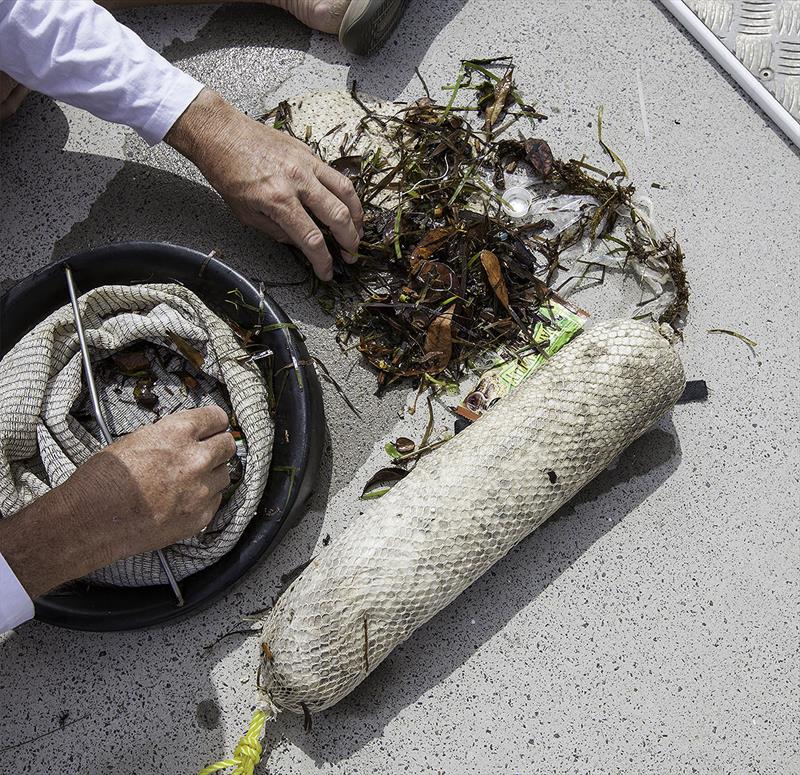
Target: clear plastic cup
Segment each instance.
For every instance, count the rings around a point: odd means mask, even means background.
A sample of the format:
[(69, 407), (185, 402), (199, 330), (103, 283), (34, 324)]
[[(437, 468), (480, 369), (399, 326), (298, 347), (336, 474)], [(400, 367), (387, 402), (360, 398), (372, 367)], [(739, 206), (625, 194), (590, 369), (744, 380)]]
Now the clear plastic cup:
[(504, 212), (513, 218), (518, 219), (524, 218), (528, 213), (531, 207), (533, 197), (529, 190), (520, 186), (507, 188), (502, 195), (503, 202), (502, 205)]

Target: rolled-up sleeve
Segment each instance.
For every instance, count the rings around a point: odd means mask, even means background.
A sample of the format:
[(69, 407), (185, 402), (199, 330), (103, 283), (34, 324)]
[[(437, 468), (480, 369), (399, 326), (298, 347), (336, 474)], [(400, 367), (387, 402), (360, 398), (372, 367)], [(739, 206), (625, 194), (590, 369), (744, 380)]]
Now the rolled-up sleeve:
[(34, 616), (34, 607), (31, 599), (2, 555), (0, 553), (0, 634), (18, 626)]
[(103, 119), (132, 127), (151, 145), (158, 143), (203, 88), (202, 84), (170, 63), (146, 45), (136, 34), (116, 20), (110, 12), (90, 0), (0, 0), (0, 69), (25, 86), (67, 103), (84, 109)]

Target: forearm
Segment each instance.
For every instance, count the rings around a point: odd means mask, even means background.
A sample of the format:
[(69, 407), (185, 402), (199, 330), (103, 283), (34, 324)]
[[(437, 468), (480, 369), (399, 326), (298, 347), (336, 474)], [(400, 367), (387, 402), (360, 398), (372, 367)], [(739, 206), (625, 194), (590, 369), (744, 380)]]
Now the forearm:
[(164, 138), (164, 141), (203, 170), (217, 158), (222, 159), (227, 158), (227, 152), (235, 149), (230, 148), (230, 138), (226, 136), (226, 126), (238, 111), (213, 90), (204, 88), (175, 122)]
[(0, 69), (20, 83), (60, 100), (85, 109), (106, 120), (131, 126), (150, 144), (158, 142), (203, 86), (198, 82), (172, 65), (146, 45), (137, 35), (115, 20), (108, 11), (90, 0), (74, 0), (70, 2), (50, 2), (46, 0), (0, 0)]
[(85, 508), (81, 508), (80, 500), (67, 483), (46, 494), (12, 517), (0, 521), (0, 551), (21, 584), (33, 599), (65, 582), (82, 576), (107, 563), (107, 548), (102, 546), (100, 531), (90, 531)]
[(79, 466), (69, 479), (12, 516), (0, 520), (0, 552), (30, 597), (36, 597), (65, 582), (83, 576), (120, 559), (170, 545), (195, 534), (209, 524), (220, 505), (221, 494), (230, 483), (226, 462), (237, 451), (234, 439), (227, 431), (228, 414), (218, 407), (207, 407), (175, 413), (123, 437)]

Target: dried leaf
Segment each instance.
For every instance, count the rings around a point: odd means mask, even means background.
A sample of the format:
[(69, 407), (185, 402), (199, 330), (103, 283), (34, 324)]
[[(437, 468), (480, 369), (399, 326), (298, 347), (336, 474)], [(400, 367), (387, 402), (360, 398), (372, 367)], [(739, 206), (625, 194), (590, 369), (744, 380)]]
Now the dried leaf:
[(495, 86), (493, 104), (487, 109), (484, 127), (484, 131), (490, 131), (502, 114), (508, 102), (513, 84), (513, 72), (510, 68)]
[[(358, 132), (369, 132), (368, 123), (383, 128), (387, 145), (364, 154), (352, 183), (365, 207), (364, 232), (357, 263), (346, 267), (338, 261), (335, 282), (324, 290), (326, 306), (335, 316), (339, 343), (344, 351), (357, 348), (376, 371), (378, 394), (405, 377), (423, 377), (419, 385), (443, 392), (485, 354), (529, 342), (550, 303), (548, 287), (565, 268), (560, 262), (561, 254), (587, 236), (606, 238), (620, 216), (632, 218), (633, 187), (582, 160), (556, 160), (540, 132), (509, 132), (517, 121), (541, 118), (511, 83), (512, 60), (502, 58), (489, 61), (463, 61), (445, 104), (435, 104), (431, 98), (380, 114), (362, 104), (366, 118)], [(579, 212), (577, 222), (556, 239), (545, 233), (560, 221), (543, 217), (531, 224), (511, 220), (501, 209), (487, 172), (502, 191), (508, 175), (520, 168), (545, 181), (550, 192), (596, 199), (598, 207)], [(681, 253), (676, 242), (658, 246), (643, 238), (641, 245), (618, 245), (631, 267), (653, 255), (665, 253), (677, 291), (677, 301), (661, 315), (672, 323), (686, 307)], [(340, 144), (342, 170), (356, 172), (354, 158), (365, 137), (352, 136)], [(481, 249), (490, 250), (497, 259), (497, 266), (480, 262)], [(452, 321), (439, 317), (453, 305)], [(490, 132), (478, 129), (488, 120)], [(440, 368), (447, 379), (436, 376)]]
[(446, 264), (435, 260), (422, 259), (416, 261), (412, 271), (415, 277), (431, 290), (438, 293), (454, 291), (455, 281), (455, 275)]
[(422, 456), (440, 447), (452, 438), (452, 433), (446, 432), (443, 436), (436, 441), (424, 446), (420, 445), (416, 450), (400, 457), (396, 462), (396, 464), (400, 464), (419, 459)]
[(135, 384), (133, 392), (134, 398), (137, 404), (150, 411), (154, 411), (159, 402), (158, 396), (152, 392), (153, 383), (151, 378), (141, 378)]
[(393, 443), (398, 452), (402, 454), (406, 454), (412, 452), (415, 448), (415, 442), (407, 437), (400, 437)]
[(504, 307), (508, 310), (510, 309), (508, 293), (498, 258), (495, 253), (489, 250), (481, 250), (480, 259), (488, 278), (493, 291)]
[(188, 361), (198, 369), (201, 369), (204, 363), (204, 357), (200, 351), (195, 348), (192, 344), (182, 337), (170, 331), (166, 331), (167, 335), (171, 341)]
[(428, 413), (428, 420), (421, 440), (420, 447), (423, 448), (427, 446), (434, 428), (434, 415), (431, 397), (429, 394), (426, 398)]
[(193, 376), (187, 372), (183, 371), (178, 375), (185, 388), (189, 391), (194, 391), (199, 387), (199, 383), (197, 379)]
[(145, 372), (149, 372), (150, 368), (150, 363), (144, 350), (123, 350), (112, 354), (112, 360), (119, 372), (127, 376), (138, 376)]
[(391, 488), (391, 485), (403, 479), (409, 472), (401, 468), (395, 467), (387, 467), (381, 469), (373, 475), (365, 485), (360, 496), (362, 500), (376, 498), (384, 494)]
[(242, 348), (247, 348), (251, 343), (256, 332), (255, 329), (245, 329), (235, 321), (230, 319), (226, 319), (226, 322), (232, 330)]
[(728, 335), (736, 338), (742, 341), (752, 348), (754, 348), (757, 346), (757, 342), (749, 338), (744, 335), (732, 330), (724, 329), (710, 329), (707, 333), (719, 333)]
[(452, 305), (446, 311), (434, 318), (428, 329), (425, 341), (424, 350), (426, 354), (434, 356), (430, 361), (427, 371), (432, 374), (441, 373), (448, 365), (452, 355), (452, 324), (454, 309)]
[(544, 179), (548, 178), (552, 172), (554, 167), (554, 158), (548, 143), (541, 139), (532, 139), (526, 139), (524, 143), (526, 158), (538, 175)]
[(453, 232), (451, 228), (436, 228), (427, 232), (414, 248), (411, 255), (413, 268), (418, 261), (429, 258), (446, 244), (446, 242)]
[(330, 162), (330, 166), (337, 171), (351, 179), (357, 178), (361, 171), (362, 160), (362, 156), (358, 155), (341, 157)]

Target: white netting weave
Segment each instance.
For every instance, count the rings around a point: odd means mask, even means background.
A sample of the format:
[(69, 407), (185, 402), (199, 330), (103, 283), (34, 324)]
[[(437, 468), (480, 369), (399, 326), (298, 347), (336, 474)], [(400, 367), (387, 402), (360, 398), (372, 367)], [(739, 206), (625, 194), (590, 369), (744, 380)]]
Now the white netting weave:
[(392, 651), (579, 491), (674, 404), (684, 388), (684, 371), (673, 347), (650, 325), (628, 319), (600, 322), (566, 346), (481, 419), (418, 464), (413, 471), (317, 555), (279, 599), (263, 625), (259, 683), (265, 707), (314, 712), (328, 708), (350, 692)]

